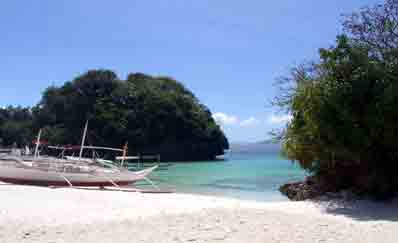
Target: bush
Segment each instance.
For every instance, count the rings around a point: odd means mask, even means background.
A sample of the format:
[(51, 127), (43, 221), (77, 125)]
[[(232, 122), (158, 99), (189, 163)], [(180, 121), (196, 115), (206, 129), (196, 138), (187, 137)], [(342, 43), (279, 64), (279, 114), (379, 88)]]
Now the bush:
[[(320, 50), (320, 62), (301, 66), (293, 70), (291, 75), (280, 80), (281, 95), (276, 98), (275, 104), (292, 114), (293, 118), (281, 135), (285, 156), (297, 162), (321, 181), (325, 190), (337, 190), (349, 189), (360, 194), (369, 194), (379, 198), (393, 197), (398, 191), (398, 178), (396, 174), (398, 167), (398, 144), (395, 140), (398, 136), (398, 70), (397, 39), (385, 37), (396, 33), (389, 26), (398, 26), (393, 17), (382, 25), (380, 16), (391, 14), (398, 15), (398, 4), (394, 1), (387, 1), (385, 5), (363, 9), (361, 13), (355, 13), (347, 18), (345, 24), (347, 34), (338, 37), (335, 47)], [(385, 38), (378, 39), (382, 34)]]

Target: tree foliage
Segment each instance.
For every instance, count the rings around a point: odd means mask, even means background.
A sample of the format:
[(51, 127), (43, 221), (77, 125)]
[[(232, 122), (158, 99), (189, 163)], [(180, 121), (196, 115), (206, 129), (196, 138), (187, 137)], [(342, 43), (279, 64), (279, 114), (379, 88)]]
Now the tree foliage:
[(32, 114), (29, 108), (15, 107), (10, 106), (5, 108), (0, 108), (0, 144), (11, 145), (15, 143), (18, 145), (30, 143), (32, 136)]
[(381, 4), (371, 7), (365, 7), (360, 11), (346, 16), (343, 26), (346, 32), (349, 33), (353, 40), (369, 45), (373, 50), (382, 53), (385, 51), (398, 48), (398, 0), (386, 0), (385, 4)]
[(120, 80), (114, 72), (107, 70), (92, 70), (58, 87), (50, 87), (46, 89), (39, 104), (31, 109), (31, 127), (35, 130), (43, 128), (43, 137), (53, 144), (78, 144), (81, 138), (82, 129), (86, 120), (91, 124), (87, 142), (91, 144), (116, 147), (120, 147), (128, 140), (130, 153), (153, 153), (160, 154), (163, 160), (208, 160), (224, 153), (224, 149), (228, 149), (229, 145), (225, 136), (213, 119), (210, 111), (187, 89), (180, 82), (168, 77), (154, 77), (139, 73), (129, 74), (127, 80)]
[(301, 166), (311, 172), (326, 190), (351, 189), (358, 193), (369, 194), (379, 197), (394, 196), (398, 191), (398, 179), (395, 174), (398, 169), (398, 122), (398, 67), (397, 56), (398, 40), (395, 36), (398, 23), (398, 1), (388, 0), (384, 5), (364, 9), (348, 17), (344, 23), (346, 34), (338, 37), (335, 46), (319, 51), (320, 61), (295, 68), (291, 75), (280, 80), (281, 95), (276, 98), (274, 104), (291, 113), (293, 118), (281, 135), (284, 152), (288, 158), (299, 162)]

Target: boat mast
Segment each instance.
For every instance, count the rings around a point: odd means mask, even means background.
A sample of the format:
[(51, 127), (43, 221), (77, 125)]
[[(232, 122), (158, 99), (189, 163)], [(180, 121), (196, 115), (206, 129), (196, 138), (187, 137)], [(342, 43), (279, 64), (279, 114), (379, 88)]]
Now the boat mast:
[(87, 119), (85, 126), (83, 135), (81, 145), (79, 156), (80, 160), (82, 158), (84, 147), (86, 137), (87, 133), (88, 125), (88, 121)]
[(121, 163), (121, 167), (123, 167), (125, 160), (125, 159), (127, 155), (128, 146), (128, 142), (126, 142), (123, 148), (123, 153)]
[(40, 129), (37, 137), (36, 144), (35, 148), (34, 157), (37, 158), (39, 154), (39, 149), (41, 137), (42, 129)]

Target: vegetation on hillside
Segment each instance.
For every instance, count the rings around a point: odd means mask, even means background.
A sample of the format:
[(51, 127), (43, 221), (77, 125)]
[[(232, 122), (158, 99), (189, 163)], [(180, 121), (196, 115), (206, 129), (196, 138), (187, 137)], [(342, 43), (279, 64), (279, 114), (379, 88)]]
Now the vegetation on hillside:
[(160, 154), (163, 160), (205, 160), (214, 159), (218, 155), (222, 155), (229, 146), (227, 139), (212, 117), (210, 110), (205, 106), (187, 89), (179, 82), (169, 77), (154, 77), (139, 73), (129, 74), (127, 80), (120, 80), (114, 72), (107, 70), (92, 70), (59, 87), (50, 87), (46, 89), (39, 104), (30, 109), (9, 107), (0, 111), (0, 136), (3, 140), (3, 144), (9, 145), (16, 141), (19, 145), (27, 144), (34, 139), (33, 134), (43, 127), (43, 137), (52, 144), (79, 144), (84, 124), (87, 118), (91, 124), (87, 143), (104, 146), (120, 147), (128, 140), (130, 153), (151, 153)]
[(278, 81), (281, 92), (274, 103), (294, 117), (280, 135), (285, 155), (299, 164), (313, 175), (312, 180), (323, 191), (350, 190), (358, 194), (374, 196), (378, 198), (388, 198), (396, 195), (398, 191), (398, 178), (396, 174), (398, 167), (398, 13), (398, 0), (387, 0), (385, 4), (366, 8), (345, 17), (344, 25), (345, 33), (337, 38), (335, 46), (319, 50), (320, 62), (302, 65), (293, 69), (291, 75)]
[(32, 136), (32, 132), (31, 127), (32, 129), (33, 121), (32, 114), (29, 108), (15, 107), (0, 108), (0, 145), (3, 144), (11, 145), (15, 143), (18, 144), (29, 144), (32, 140), (31, 141)]

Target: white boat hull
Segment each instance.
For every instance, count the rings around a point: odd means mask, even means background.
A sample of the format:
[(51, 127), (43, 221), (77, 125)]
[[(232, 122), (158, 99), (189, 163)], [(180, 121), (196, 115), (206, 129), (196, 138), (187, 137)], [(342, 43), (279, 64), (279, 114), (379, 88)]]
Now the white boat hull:
[(145, 170), (134, 172), (125, 171), (117, 172), (113, 171), (107, 172), (103, 171), (90, 173), (69, 173), (50, 171), (45, 171), (37, 169), (6, 167), (0, 167), (0, 181), (16, 184), (47, 186), (70, 186), (71, 183), (74, 186), (94, 187), (111, 186), (119, 185), (120, 186), (128, 185), (143, 179), (151, 173), (157, 167), (153, 167)]

